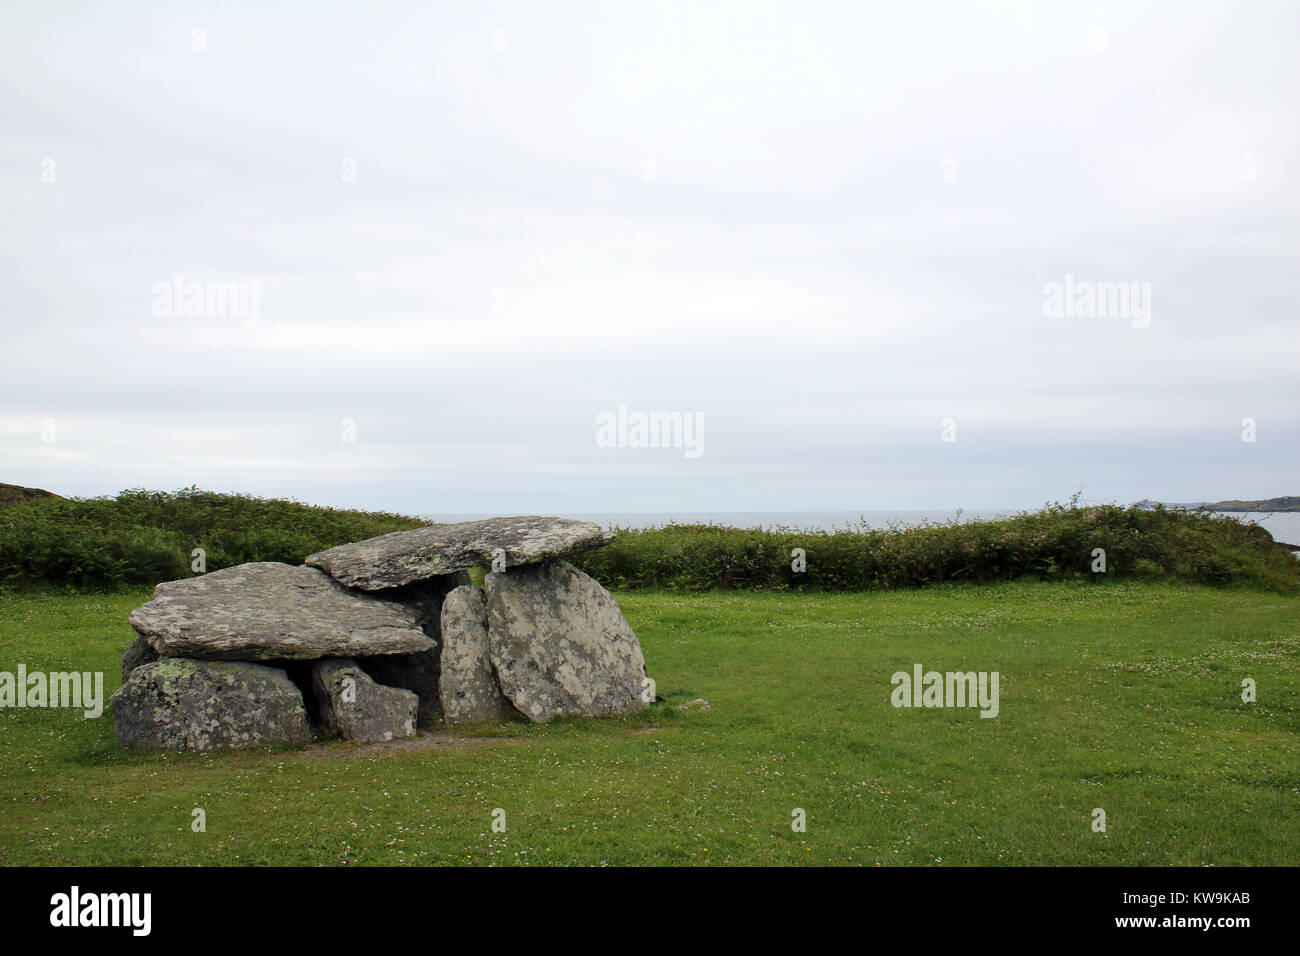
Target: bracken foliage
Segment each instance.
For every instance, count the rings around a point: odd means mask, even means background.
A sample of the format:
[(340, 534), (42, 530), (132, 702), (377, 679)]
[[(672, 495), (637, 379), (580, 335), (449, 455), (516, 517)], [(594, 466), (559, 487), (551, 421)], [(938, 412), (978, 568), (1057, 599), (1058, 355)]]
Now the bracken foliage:
[(279, 561), (299, 565), (311, 553), (339, 544), (425, 524), (418, 519), (399, 515), (316, 507), (294, 501), (217, 493), (191, 488), (172, 493), (131, 489), (110, 498), (79, 499), (47, 498), (25, 501), (0, 510), (0, 587), (19, 589), (58, 587), (82, 591), (121, 589), (191, 576), (192, 550), (204, 548), (208, 572), (250, 561)]

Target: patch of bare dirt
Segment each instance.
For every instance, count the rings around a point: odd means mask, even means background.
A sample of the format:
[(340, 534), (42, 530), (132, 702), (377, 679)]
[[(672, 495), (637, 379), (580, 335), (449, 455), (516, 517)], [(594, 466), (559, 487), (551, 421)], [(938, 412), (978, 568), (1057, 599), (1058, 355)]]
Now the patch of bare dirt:
[(342, 741), (326, 741), (310, 744), (297, 755), (302, 759), (348, 760), (381, 756), (392, 756), (415, 752), (456, 752), (494, 745), (514, 745), (524, 738), (512, 737), (468, 737), (442, 733), (422, 733), (417, 737), (396, 740), (384, 743), (358, 744)]
[[(385, 743), (357, 744), (344, 741), (323, 741), (312, 743), (296, 754), (297, 759), (332, 760), (343, 761), (420, 752), (458, 752), (492, 746), (511, 746), (536, 737), (476, 737), (424, 732), (415, 738), (401, 739)], [(628, 728), (624, 736), (639, 736), (657, 733), (663, 729), (658, 726)]]

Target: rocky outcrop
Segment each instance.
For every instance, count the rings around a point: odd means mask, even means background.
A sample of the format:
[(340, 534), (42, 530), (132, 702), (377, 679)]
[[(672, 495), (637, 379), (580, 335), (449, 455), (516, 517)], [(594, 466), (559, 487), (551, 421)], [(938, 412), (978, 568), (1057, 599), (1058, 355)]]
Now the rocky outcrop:
[(429, 651), (436, 646), (419, 627), (415, 611), (402, 603), (344, 589), (318, 569), (270, 562), (239, 565), (192, 578), (158, 584), (152, 600), (131, 613), (130, 623), (160, 655), (213, 660), (242, 660), (249, 661), (345, 657)]
[(364, 743), (377, 743), (414, 736), (419, 698), (414, 692), (378, 684), (353, 660), (328, 659), (312, 664), (312, 686), (314, 695), (326, 729), (348, 740)]
[(515, 711), (499, 687), (489, 654), (487, 606), (484, 590), (469, 586), (456, 588), (448, 594), (443, 604), (441, 619), (441, 668), (440, 693), (443, 715), (448, 725), (509, 720)]
[(178, 751), (252, 747), (279, 744), (302, 744), (311, 738), (302, 693), (282, 670), (252, 663), (204, 661), (179, 658), (165, 658), (135, 667), (122, 687), (111, 698), (118, 744), (123, 747)]
[(400, 586), (475, 567), (491, 567), (495, 559), (502, 559), (506, 569), (575, 554), (608, 543), (614, 536), (593, 523), (553, 517), (523, 516), (436, 525), (396, 532), (350, 544), (341, 545), (307, 557), (306, 564), (324, 570), (343, 585), (369, 591)]
[(612, 595), (586, 574), (561, 560), (487, 575), (486, 582), (490, 657), (503, 693), (520, 712), (540, 723), (561, 715), (600, 716), (638, 711), (648, 705), (642, 698), (646, 669), (640, 645)]

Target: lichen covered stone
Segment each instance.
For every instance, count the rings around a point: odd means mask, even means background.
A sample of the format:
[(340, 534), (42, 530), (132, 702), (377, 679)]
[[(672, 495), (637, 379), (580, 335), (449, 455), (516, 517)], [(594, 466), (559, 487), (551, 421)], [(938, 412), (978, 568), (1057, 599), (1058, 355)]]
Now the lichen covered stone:
[(172, 751), (197, 751), (306, 743), (311, 737), (302, 694), (283, 670), (254, 663), (203, 661), (180, 658), (163, 658), (134, 668), (111, 699), (118, 745), (124, 747)]

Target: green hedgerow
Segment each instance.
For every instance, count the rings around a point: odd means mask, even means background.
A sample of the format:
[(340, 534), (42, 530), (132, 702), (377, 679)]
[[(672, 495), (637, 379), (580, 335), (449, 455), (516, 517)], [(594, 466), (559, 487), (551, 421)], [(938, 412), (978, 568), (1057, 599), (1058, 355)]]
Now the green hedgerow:
[[(1025, 578), (1054, 579), (1174, 578), (1191, 583), (1253, 587), (1292, 593), (1300, 591), (1300, 563), (1258, 526), (1203, 512), (1108, 505), (1080, 507), (1073, 501), (992, 521), (929, 523), (918, 527), (875, 529), (861, 525), (840, 530), (739, 529), (715, 525), (674, 525), (648, 530), (620, 529), (611, 545), (573, 558), (572, 562), (608, 586), (624, 588), (650, 587), (692, 591), (719, 588), (863, 590)], [(1095, 548), (1105, 550), (1106, 572), (1093, 572)], [(806, 570), (796, 573), (792, 556), (797, 547), (806, 555)]]
[(111, 591), (190, 576), (193, 549), (203, 548), (208, 572), (250, 561), (280, 561), (298, 565), (309, 554), (328, 547), (424, 524), (420, 519), (398, 515), (316, 507), (293, 501), (216, 493), (192, 488), (172, 493), (131, 489), (111, 498), (69, 499), (54, 497), (28, 500), (0, 510), (0, 587), (23, 589), (54, 586), (80, 591)]
[[(1171, 579), (1226, 587), (1243, 586), (1295, 593), (1300, 590), (1300, 562), (1275, 544), (1264, 528), (1208, 513), (1109, 505), (1081, 507), (1073, 500), (993, 521), (930, 523), (915, 527), (870, 528), (863, 523), (838, 530), (732, 528), (718, 525), (674, 525), (646, 530), (618, 529), (613, 543), (570, 560), (610, 588), (731, 589), (852, 591), (1017, 579)], [(415, 517), (315, 507), (295, 501), (213, 493), (192, 488), (170, 493), (132, 489), (111, 498), (81, 499), (46, 498), (24, 501), (0, 510), (0, 588), (23, 589), (52, 586), (80, 591), (115, 590), (190, 576), (192, 549), (204, 548), (208, 571), (252, 561), (302, 562), (307, 555), (331, 546), (425, 524)], [(1106, 573), (1093, 572), (1094, 550), (1105, 550)], [(792, 551), (802, 548), (807, 567), (796, 572)]]

